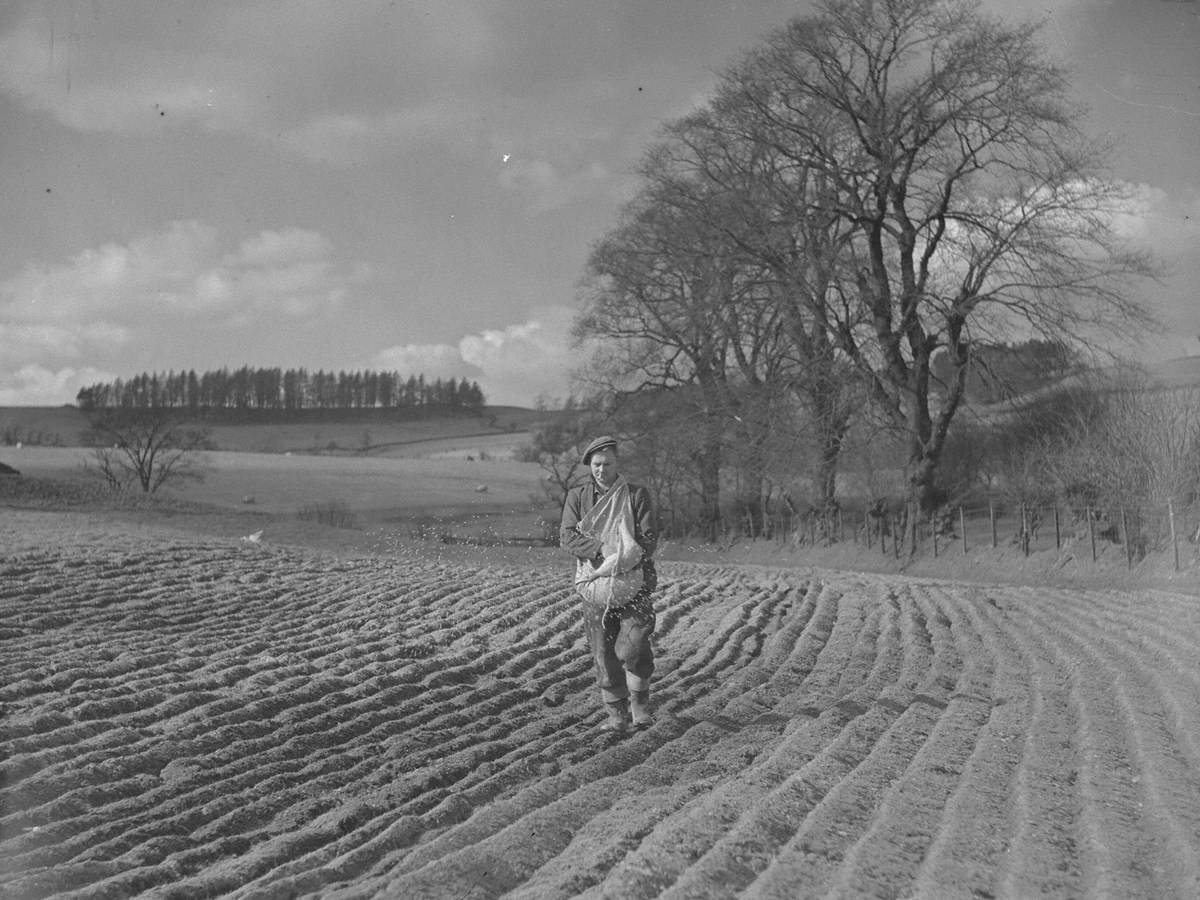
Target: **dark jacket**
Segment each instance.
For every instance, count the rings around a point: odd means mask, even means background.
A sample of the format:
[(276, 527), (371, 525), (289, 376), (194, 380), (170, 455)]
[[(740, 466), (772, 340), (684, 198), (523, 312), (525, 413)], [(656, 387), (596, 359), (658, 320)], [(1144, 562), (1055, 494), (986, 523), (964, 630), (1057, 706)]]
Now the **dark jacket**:
[[(589, 560), (597, 567), (602, 560), (602, 545), (599, 539), (581, 533), (576, 527), (581, 519), (592, 509), (604, 492), (592, 477), (585, 482), (569, 490), (565, 499), (560, 528), (560, 544), (563, 549), (578, 559)], [(634, 538), (643, 551), (643, 558), (638, 567), (642, 568), (645, 591), (653, 590), (657, 585), (657, 573), (652, 558), (658, 543), (656, 518), (649, 490), (643, 486), (628, 483), (634, 522)]]

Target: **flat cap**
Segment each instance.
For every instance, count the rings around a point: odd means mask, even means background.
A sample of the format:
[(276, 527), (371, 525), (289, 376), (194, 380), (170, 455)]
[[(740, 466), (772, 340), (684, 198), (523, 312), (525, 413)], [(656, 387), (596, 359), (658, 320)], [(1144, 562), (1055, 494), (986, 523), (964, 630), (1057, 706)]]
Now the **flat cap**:
[(610, 435), (602, 435), (592, 440), (584, 449), (581, 457), (583, 465), (589, 465), (592, 454), (602, 449), (609, 448), (616, 449), (618, 443), (616, 438)]

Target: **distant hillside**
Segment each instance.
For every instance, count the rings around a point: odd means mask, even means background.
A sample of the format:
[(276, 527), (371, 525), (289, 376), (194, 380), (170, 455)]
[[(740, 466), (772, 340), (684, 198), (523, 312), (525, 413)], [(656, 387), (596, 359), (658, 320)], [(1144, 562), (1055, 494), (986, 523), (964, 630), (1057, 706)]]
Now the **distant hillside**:
[[(1055, 342), (1032, 340), (1013, 344), (979, 342), (971, 346), (972, 364), (967, 372), (964, 401), (973, 405), (986, 405), (1013, 399), (1063, 377), (1078, 368), (1070, 350)], [(955, 379), (956, 373), (948, 353), (939, 353), (933, 357), (931, 366), (935, 384), (948, 385)]]
[(80, 435), (87, 427), (87, 420), (79, 409), (72, 405), (53, 407), (34, 407), (30, 406), (0, 407), (0, 447), (17, 443), (59, 446), (77, 446), (80, 442)]
[[(1060, 390), (1084, 385), (1090, 376), (1118, 374), (1114, 367), (1100, 370), (1087, 370), (1045, 380), (1023, 392), (1007, 399), (991, 403), (969, 403), (968, 408), (972, 410), (978, 421), (995, 423), (1004, 420), (1016, 411)], [(1166, 389), (1200, 387), (1200, 356), (1190, 356), (1171, 359), (1145, 365), (1142, 371), (1150, 386)]]
[[(451, 452), (458, 446), (468, 453), (514, 443), (538, 424), (554, 418), (559, 413), (512, 406), (488, 406), (478, 413), (444, 412), (426, 415), (383, 410), (308, 410), (287, 420), (275, 415), (265, 415), (260, 419), (213, 425), (212, 437), (217, 449), (248, 452), (359, 453), (370, 455), (410, 455)], [(0, 408), (0, 454), (6, 445), (80, 446), (88, 423), (84, 414), (74, 405), (47, 407), (16, 406)], [(1200, 355), (1162, 361), (1146, 367), (1150, 382), (1172, 388), (1200, 385)], [(1006, 414), (1045, 393), (1078, 380), (1079, 375), (1047, 379), (1012, 399), (990, 404), (976, 402), (969, 404), (979, 419), (986, 421)]]
[[(556, 413), (511, 406), (488, 406), (478, 413), (442, 412), (427, 414), (398, 414), (393, 410), (307, 410), (293, 416), (265, 415), (258, 417), (243, 415), (236, 421), (212, 425), (211, 437), (217, 449), (251, 452), (355, 452), (376, 455), (394, 452), (396, 448), (427, 442), (456, 442), (465, 438), (521, 435)], [(51, 407), (0, 407), (0, 447), (17, 444), (79, 447), (88, 424), (85, 414), (73, 406)]]
[[(966, 381), (964, 401), (970, 409), (987, 410), (1018, 406), (1057, 388), (1066, 387), (1099, 374), (1117, 373), (1115, 368), (1096, 369), (1087, 367), (1066, 347), (1046, 341), (1029, 341), (1015, 344), (981, 344), (972, 348), (973, 362)], [(1151, 383), (1164, 387), (1200, 385), (1200, 356), (1188, 356), (1144, 364), (1143, 373)], [(952, 381), (954, 373), (948, 354), (935, 355), (932, 364), (935, 389)]]
[(1148, 366), (1148, 371), (1151, 378), (1164, 386), (1169, 387), (1196, 386), (1200, 384), (1200, 355), (1170, 359)]

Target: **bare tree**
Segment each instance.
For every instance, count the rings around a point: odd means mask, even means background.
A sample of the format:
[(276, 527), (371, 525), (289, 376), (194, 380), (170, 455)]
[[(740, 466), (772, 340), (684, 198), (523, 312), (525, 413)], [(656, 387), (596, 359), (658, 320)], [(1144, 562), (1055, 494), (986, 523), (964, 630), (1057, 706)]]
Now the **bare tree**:
[(561, 409), (556, 411), (533, 429), (532, 442), (524, 451), (524, 459), (540, 464), (543, 472), (541, 487), (547, 499), (561, 508), (570, 489), (589, 476), (580, 459), (581, 449), (599, 433), (604, 417), (595, 400), (580, 401), (569, 395)]
[(1152, 385), (1136, 371), (1119, 371), (1109, 377), (1094, 379), (1050, 401), (1057, 409), (1055, 430), (1043, 429), (1048, 436), (1041, 453), (1045, 460), (1045, 470), (1062, 493), (1084, 494), (1096, 502), (1102, 497), (1123, 505), (1165, 504), (1168, 499), (1192, 498), (1200, 487), (1200, 392), (1193, 387), (1167, 388)]
[(656, 168), (652, 154), (646, 168), (644, 190), (626, 210), (622, 223), (605, 236), (590, 255), (583, 310), (576, 323), (577, 338), (600, 339), (600, 349), (590, 371), (623, 396), (675, 390), (677, 413), (693, 423), (688, 446), (701, 487), (701, 529), (715, 537), (721, 522), (721, 477), (728, 435), (737, 434), (738, 461), (744, 476), (740, 505), (746, 508), (752, 533), (762, 525), (765, 500), (764, 454), (770, 426), (770, 396), (780, 381), (785, 349), (776, 311), (763, 301), (762, 285), (736, 249), (696, 207), (696, 199), (666, 171)]
[[(795, 247), (800, 266), (776, 258), (773, 269), (791, 279), (787, 302), (805, 304), (804, 322), (819, 322), (833, 347), (863, 375), (872, 398), (907, 444), (905, 465), (912, 499), (927, 512), (935, 503), (937, 469), (952, 421), (963, 399), (973, 342), (1001, 335), (1100, 345), (1106, 335), (1149, 326), (1152, 318), (1125, 291), (1130, 279), (1152, 273), (1149, 258), (1123, 245), (1113, 225), (1128, 197), (1104, 176), (1105, 148), (1085, 138), (1062, 71), (1044, 57), (1033, 25), (1009, 25), (980, 13), (978, 4), (938, 0), (828, 0), (814, 16), (799, 18), (777, 31), (724, 76), (711, 111), (714, 127), (763, 149), (743, 183), (747, 209), (762, 208), (758, 232), (742, 229), (741, 246), (768, 261), (786, 247), (778, 231), (811, 242)], [(947, 355), (949, 379), (937, 380), (930, 363), (939, 351)]]
[(864, 401), (856, 373), (831, 336), (824, 304), (841, 266), (842, 252), (854, 231), (851, 226), (812, 200), (826, 190), (820, 169), (804, 161), (797, 162), (753, 130), (744, 130), (740, 111), (726, 108), (719, 100), (668, 127), (666, 138), (652, 156), (657, 167), (676, 173), (677, 193), (690, 192), (691, 214), (702, 218), (738, 251), (746, 271), (753, 272), (768, 311), (758, 313), (758, 320), (776, 323), (787, 344), (786, 386), (807, 412), (813, 454), (812, 477), (818, 505), (829, 511), (836, 505), (836, 478), (843, 444), (853, 415)]
[(92, 412), (84, 440), (94, 447), (91, 458), (84, 466), (87, 470), (113, 488), (122, 490), (136, 484), (144, 493), (154, 493), (161, 487), (178, 485), (188, 481), (202, 481), (205, 475), (202, 451), (210, 446), (208, 427), (176, 410), (163, 407), (142, 409), (107, 408)]

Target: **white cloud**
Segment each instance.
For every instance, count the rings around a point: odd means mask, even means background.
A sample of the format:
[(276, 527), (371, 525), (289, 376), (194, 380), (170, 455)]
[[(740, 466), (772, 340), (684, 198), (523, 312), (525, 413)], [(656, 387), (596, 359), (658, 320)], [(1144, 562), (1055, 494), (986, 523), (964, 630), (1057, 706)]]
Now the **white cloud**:
[(81, 344), (78, 334), (70, 328), (46, 324), (33, 325), (0, 323), (0, 369), (11, 369), (49, 355), (62, 358), (75, 358), (79, 356)]
[[(185, 348), (200, 329), (217, 335), (277, 334), (291, 322), (307, 326), (333, 320), (355, 289), (370, 281), (371, 269), (363, 263), (342, 259), (326, 237), (308, 229), (286, 228), (252, 234), (230, 248), (216, 230), (198, 221), (174, 222), (161, 231), (84, 250), (62, 264), (28, 264), (18, 275), (0, 283), (0, 391), (40, 398), (53, 389), (53, 376), (69, 379), (80, 362), (127, 367), (148, 356), (171, 357), (179, 352), (155, 354), (160, 347)], [(73, 394), (54, 402), (73, 400)]]
[(569, 370), (577, 363), (569, 345), (569, 331), (574, 312), (568, 306), (550, 306), (537, 311), (534, 317), (523, 323), (464, 337), (458, 345), (463, 359), (481, 370), (480, 384), (490, 403), (500, 404), (531, 405), (539, 395), (560, 396), (566, 394)]
[[(510, 60), (503, 51), (525, 46), (529, 23), (544, 15), (530, 10), (504, 10), (470, 0), (418, 4), (363, 0), (351, 12), (329, 3), (280, 4), (275, 0), (188, 4), (183, 11), (149, 0), (131, 0), (89, 8), (80, 0), (48, 8), (36, 0), (18, 0), (0, 36), (0, 92), (76, 131), (177, 142), (201, 131), (218, 137), (220, 153), (245, 152), (239, 144), (253, 143), (255, 151), (342, 169), (385, 160), (415, 170), (414, 160), (453, 158), (450, 166), (474, 166), (486, 174), (505, 152), (512, 158), (493, 175), (498, 189), (517, 198), (529, 214), (537, 215), (593, 199), (609, 204), (626, 199), (629, 179), (613, 175), (614, 131), (599, 111), (615, 101), (612, 78), (571, 74), (561, 81), (535, 76), (542, 64), (526, 55)], [(190, 291), (173, 291), (163, 301), (184, 306), (234, 302), (234, 286), (209, 277)], [(311, 308), (291, 300), (286, 306), (295, 313)]]
[(477, 165), (501, 155), (488, 149), (503, 146), (514, 159), (498, 176), (502, 187), (525, 197), (532, 212), (545, 212), (603, 192), (613, 177), (596, 156), (614, 139), (609, 127), (598, 124), (597, 108), (613, 101), (610, 78), (569, 79), (567, 86), (539, 79), (531, 96), (495, 80), (502, 49), (516, 37), (499, 33), (533, 13), (495, 10), (471, 0), (443, 0), (435, 4), (396, 4), (380, 0), (357, 2), (353, 14), (330, 4), (292, 4), (285, 9), (274, 0), (192, 5), (181, 18), (150, 0), (130, 0), (86, 13), (80, 3), (47, 8), (30, 1), (0, 36), (0, 91), (78, 131), (155, 137), (180, 128), (237, 133), (316, 163), (344, 167), (432, 147)]
[(0, 372), (0, 406), (28, 405), (33, 406), (51, 406), (73, 401), (81, 388), (95, 384), (112, 382), (117, 376), (112, 373), (91, 367), (51, 370), (39, 365), (26, 365), (10, 373)]
[(448, 344), (403, 345), (385, 349), (374, 356), (373, 366), (411, 374), (423, 373), (427, 377), (465, 377), (478, 382), (490, 404), (531, 406), (539, 396), (563, 397), (567, 392), (569, 371), (576, 362), (569, 345), (569, 331), (574, 312), (569, 307), (549, 306), (538, 310), (527, 321), (498, 329), (490, 329), (462, 337), (456, 346)]
[(185, 121), (215, 128), (231, 128), (253, 120), (253, 112), (238, 85), (237, 77), (220, 57), (201, 51), (189, 54), (185, 63), (176, 55), (131, 42), (116, 41), (116, 48), (71, 16), (30, 16), (0, 36), (0, 88), (31, 108), (46, 112), (62, 123), (77, 130), (143, 133)]
[(322, 114), (279, 134), (278, 142), (310, 160), (348, 166), (368, 158), (374, 124), (370, 118), (361, 115), (343, 114)]
[[(0, 394), (11, 403), (70, 403), (80, 386), (111, 379), (100, 370), (184, 366), (177, 350), (195, 332), (216, 335), (279, 334), (289, 320), (308, 326), (330, 313), (372, 274), (368, 267), (340, 259), (331, 243), (320, 233), (298, 228), (269, 229), (230, 243), (203, 222), (176, 222), (161, 231), (85, 250), (63, 263), (30, 266), (0, 285)], [(529, 405), (540, 395), (561, 396), (566, 393), (568, 372), (574, 362), (568, 343), (573, 310), (564, 306), (546, 306), (519, 323), (466, 335), (456, 343), (401, 344), (376, 353), (371, 365), (430, 378), (465, 377), (479, 382), (491, 403)], [(343, 322), (329, 317), (328, 328), (338, 328)]]
[(400, 67), (416, 64), (439, 64), (447, 76), (459, 70), (473, 68), (493, 58), (497, 39), (490, 21), (492, 9), (476, 0), (440, 0), (436, 3), (398, 3), (393, 0), (357, 0), (352, 8), (340, 3), (316, 2), (281, 4), (276, 0), (236, 0), (223, 4), (210, 3), (210, 37), (231, 52), (269, 56), (285, 61), (309, 60), (311, 66), (321, 68), (350, 54), (370, 64)]
[(29, 263), (20, 274), (0, 284), (0, 309), (7, 317), (30, 323), (89, 321), (135, 307), (142, 308), (189, 293), (191, 282), (202, 274), (215, 252), (217, 236), (215, 230), (197, 222), (175, 222), (163, 232), (141, 236), (126, 244), (109, 243), (82, 251), (67, 263), (46, 266)]
[(353, 165), (403, 148), (434, 143), (455, 145), (478, 128), (478, 110), (457, 99), (443, 98), (434, 101), (376, 114), (323, 112), (280, 132), (263, 132), (261, 138), (274, 141), (310, 160), (341, 166)]
[(500, 185), (508, 190), (525, 194), (533, 212), (543, 212), (562, 207), (574, 202), (592, 197), (605, 191), (611, 182), (610, 173), (604, 165), (595, 162), (582, 168), (567, 172), (545, 159), (526, 160), (515, 158), (503, 164), (499, 178)]
[(1150, 338), (1148, 354), (1153, 357), (1176, 355), (1179, 351), (1179, 333), (1190, 336), (1200, 332), (1200, 305), (1197, 301), (1196, 285), (1200, 283), (1200, 259), (1194, 250), (1200, 243), (1200, 191), (1190, 190), (1171, 193), (1151, 184), (1125, 184), (1127, 195), (1125, 207), (1114, 217), (1113, 225), (1116, 233), (1133, 244), (1150, 252), (1161, 265), (1161, 276), (1157, 281), (1138, 285), (1139, 292), (1152, 311), (1161, 318), (1168, 330), (1166, 334), (1156, 334)]
[(467, 364), (458, 347), (447, 344), (407, 344), (386, 348), (375, 355), (371, 364), (372, 368), (399, 372), (402, 376), (423, 374), (427, 379), (455, 377), (467, 377), (474, 381), (480, 370)]
[(1158, 283), (1146, 286), (1143, 292), (1152, 308), (1166, 324), (1169, 333), (1154, 338), (1159, 355), (1176, 355), (1180, 333), (1190, 336), (1200, 333), (1200, 303), (1197, 299), (1197, 286), (1200, 282), (1200, 259), (1195, 252), (1200, 243), (1200, 192), (1194, 190), (1171, 194), (1150, 185), (1135, 185), (1134, 191), (1135, 200), (1117, 224), (1120, 234), (1153, 252), (1163, 265), (1163, 277)]
[[(555, 103), (553, 98), (505, 98), (502, 105), (513, 111), (511, 119), (491, 123), (487, 138), (488, 154), (500, 163), (497, 180), (501, 188), (522, 196), (532, 212), (538, 213), (559, 208), (578, 201), (603, 195), (610, 202), (615, 178), (607, 165), (596, 157), (609, 149), (614, 139), (613, 129), (588, 118), (587, 111), (604, 104), (608, 85), (587, 82), (573, 84), (570, 104)], [(539, 104), (550, 104), (553, 109), (539, 108)]]
[(1200, 194), (1194, 191), (1173, 195), (1158, 187), (1147, 184), (1126, 184), (1127, 201), (1124, 209), (1115, 217), (1114, 226), (1119, 235), (1146, 246), (1165, 258), (1192, 252), (1200, 241)]
[[(491, 58), (496, 45), (487, 10), (470, 0), (451, 0), (417, 5), (361, 0), (350, 15), (335, 3), (281, 5), (275, 0), (240, 0), (236, 3), (195, 4), (180, 15), (155, 2), (130, 0), (89, 9), (78, 3), (47, 6), (35, 0), (10, 11), (10, 27), (0, 34), (0, 91), (78, 131), (149, 134), (180, 125), (244, 133), (264, 141), (281, 144), (313, 160), (345, 164), (384, 148), (441, 132), (445, 124), (463, 122), (462, 104), (429, 98), (430, 86), (465, 78)], [(379, 94), (362, 94), (362, 82), (380, 86)]]
[(332, 245), (323, 235), (307, 229), (291, 228), (278, 231), (267, 230), (247, 238), (241, 242), (236, 262), (253, 265), (277, 264), (328, 256), (332, 251)]
[(245, 239), (235, 252), (223, 252), (216, 230), (198, 221), (172, 222), (164, 231), (140, 236), (125, 244), (110, 243), (84, 250), (66, 263), (51, 265), (28, 264), (20, 274), (0, 284), (0, 310), (7, 319), (34, 326), (54, 325), (73, 329), (83, 337), (87, 327), (136, 329), (146, 315), (167, 310), (187, 315), (244, 321), (248, 314), (299, 316), (339, 304), (348, 285), (360, 283), (370, 277), (370, 270), (361, 264), (339, 260), (330, 242), (317, 232), (297, 228), (263, 232)]

